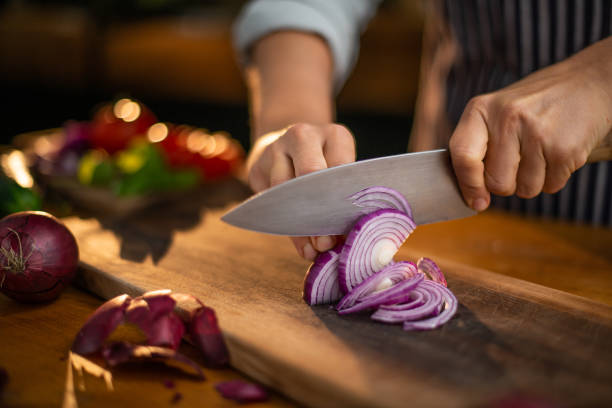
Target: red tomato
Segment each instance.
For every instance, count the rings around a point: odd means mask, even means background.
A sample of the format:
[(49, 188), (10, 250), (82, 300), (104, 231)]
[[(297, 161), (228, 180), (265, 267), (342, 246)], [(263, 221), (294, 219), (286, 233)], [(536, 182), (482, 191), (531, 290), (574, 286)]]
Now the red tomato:
[(151, 125), (157, 122), (157, 119), (153, 113), (141, 103), (127, 99), (121, 99), (115, 103), (102, 106), (95, 114), (92, 122), (91, 137), (91, 142), (94, 147), (103, 149), (111, 154), (126, 148), (132, 140), (145, 136), (148, 129)]
[(232, 174), (243, 161), (244, 153), (238, 142), (223, 134), (209, 135), (203, 130), (184, 125), (169, 126), (168, 136), (159, 142), (170, 165), (176, 168), (197, 168), (201, 173), (203, 180), (208, 181), (214, 181), (225, 178)]

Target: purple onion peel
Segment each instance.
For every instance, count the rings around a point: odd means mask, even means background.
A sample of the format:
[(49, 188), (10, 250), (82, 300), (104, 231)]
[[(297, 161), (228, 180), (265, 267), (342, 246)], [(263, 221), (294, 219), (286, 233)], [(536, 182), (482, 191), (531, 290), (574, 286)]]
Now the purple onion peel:
[(442, 272), (436, 263), (429, 258), (423, 257), (417, 261), (417, 266), (418, 270), (428, 276), (431, 280), (440, 284), (447, 287), (447, 282)]
[(215, 384), (215, 388), (224, 398), (234, 400), (240, 403), (244, 403), (261, 402), (266, 401), (269, 397), (268, 393), (265, 388), (257, 384), (252, 383), (240, 380), (232, 380)]
[(79, 354), (84, 355), (98, 351), (102, 346), (104, 342), (114, 330), (124, 320), (124, 313), (132, 300), (129, 295), (123, 294), (107, 301), (90, 316), (78, 333), (72, 345), (71, 350)]

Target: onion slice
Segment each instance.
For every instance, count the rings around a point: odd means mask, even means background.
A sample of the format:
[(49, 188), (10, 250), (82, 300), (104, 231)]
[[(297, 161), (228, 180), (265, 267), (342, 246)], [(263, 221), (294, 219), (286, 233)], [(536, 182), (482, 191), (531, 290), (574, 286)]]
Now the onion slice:
[(207, 366), (218, 368), (226, 366), (229, 362), (229, 354), (221, 330), (220, 330), (214, 310), (209, 307), (203, 306), (193, 311), (188, 327), (188, 331), (191, 339), (202, 352), (204, 357), (204, 361)]
[(199, 365), (184, 355), (172, 349), (162, 347), (142, 345), (135, 345), (123, 341), (119, 341), (104, 346), (102, 350), (102, 355), (106, 361), (111, 367), (128, 362), (147, 362), (151, 361), (172, 362), (176, 362), (191, 368), (199, 379), (204, 380), (205, 377)]
[(314, 262), (307, 271), (304, 281), (303, 298), (308, 305), (327, 304), (334, 302), (342, 297), (342, 293), (339, 286), (338, 279), (338, 265), (339, 257), (343, 244), (341, 243), (330, 250), (318, 255)]
[(447, 287), (447, 282), (443, 274), (437, 264), (429, 258), (423, 257), (417, 261), (417, 267), (419, 271), (423, 273), (427, 276), (433, 281)]
[(363, 208), (363, 213), (367, 214), (379, 209), (390, 208), (399, 210), (412, 218), (412, 211), (411, 207), (403, 195), (394, 189), (382, 186), (373, 186), (364, 189), (346, 198), (349, 200), (355, 205)]
[(260, 385), (240, 380), (229, 380), (231, 381), (220, 382), (215, 384), (215, 388), (224, 398), (234, 400), (240, 403), (249, 403), (266, 401), (269, 397), (268, 392)]
[(439, 312), (439, 306), (443, 299), (443, 295), (441, 289), (444, 286), (427, 280), (422, 282), (416, 290), (427, 291), (429, 295), (425, 303), (415, 308), (404, 309), (398, 308), (390, 310), (388, 309), (380, 308), (370, 317), (374, 320), (389, 323), (398, 323), (426, 318)]
[(72, 345), (71, 350), (79, 354), (84, 355), (98, 351), (102, 346), (105, 340), (124, 319), (124, 313), (132, 299), (129, 295), (123, 294), (107, 301), (94, 312), (87, 320), (78, 333)]
[(391, 262), (396, 252), (416, 227), (411, 217), (396, 209), (381, 209), (360, 218), (348, 234), (345, 244), (340, 255), (338, 270), (339, 284), (344, 293), (348, 293), (359, 284)]
[(405, 321), (402, 328), (407, 331), (418, 330), (432, 330), (446, 323), (456, 314), (458, 306), (458, 302), (454, 294), (447, 288), (442, 285), (438, 284), (438, 288), (441, 292), (444, 299), (444, 309), (437, 315), (424, 320), (416, 321)]
[(339, 310), (349, 308), (363, 298), (375, 292), (383, 290), (398, 283), (399, 282), (415, 275), (417, 271), (415, 264), (408, 261), (402, 261), (400, 262), (392, 263), (388, 265), (368, 278), (343, 297), (336, 307)]
[(364, 298), (362, 298), (360, 302), (348, 308), (343, 309), (339, 311), (340, 315), (353, 313), (380, 306), (380, 305), (404, 302), (409, 299), (410, 293), (416, 287), (423, 281), (424, 275), (422, 274), (418, 274), (384, 290), (377, 292), (375, 292)]

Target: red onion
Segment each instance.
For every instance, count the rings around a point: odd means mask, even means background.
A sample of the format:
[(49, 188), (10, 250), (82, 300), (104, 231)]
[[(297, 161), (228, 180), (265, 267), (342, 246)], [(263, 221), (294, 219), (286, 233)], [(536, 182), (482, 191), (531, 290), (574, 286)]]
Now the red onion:
[(234, 400), (240, 403), (246, 403), (266, 401), (269, 397), (268, 392), (262, 387), (256, 384), (239, 380), (232, 380), (215, 384), (215, 389), (225, 398)]
[(444, 309), (437, 315), (424, 320), (414, 321), (405, 321), (403, 325), (403, 329), (408, 331), (413, 330), (432, 330), (448, 322), (456, 313), (458, 306), (457, 300), (453, 293), (448, 289), (440, 284), (436, 284), (441, 292), (444, 299)]
[(364, 189), (346, 198), (351, 201), (355, 205), (363, 208), (363, 213), (368, 214), (379, 209), (389, 208), (399, 210), (412, 218), (412, 212), (411, 207), (403, 195), (396, 190), (387, 187), (379, 186), (372, 186)]
[(378, 292), (375, 292), (361, 299), (360, 302), (348, 308), (340, 310), (338, 314), (346, 314), (353, 313), (380, 306), (380, 305), (397, 303), (402, 302), (408, 299), (412, 290), (417, 287), (422, 280), (423, 280), (424, 274), (418, 274), (410, 278), (402, 281), (390, 287)]
[(186, 366), (194, 370), (195, 374), (199, 379), (204, 380), (205, 377), (199, 365), (184, 355), (172, 349), (163, 347), (140, 345), (134, 345), (127, 342), (120, 341), (109, 344), (103, 347), (102, 354), (105, 360), (111, 367), (128, 362), (148, 361), (172, 362), (176, 362)]
[(392, 209), (381, 209), (360, 218), (348, 234), (345, 244), (340, 255), (338, 271), (339, 283), (342, 290), (347, 293), (370, 276), (381, 269), (392, 261), (394, 255), (416, 226), (414, 222), (409, 216), (398, 210)]
[(411, 276), (415, 275), (417, 271), (415, 265), (411, 262), (404, 261), (393, 263), (387, 266), (364, 281), (343, 297), (336, 307), (339, 310), (351, 307), (361, 299), (375, 292), (383, 290)]
[(56, 218), (45, 212), (27, 211), (12, 214), (0, 220), (0, 291), (6, 295), (17, 300), (27, 302), (40, 302), (52, 300), (71, 282), (76, 273), (78, 262), (78, 249), (76, 241), (71, 232)]
[(106, 340), (118, 325), (126, 321), (136, 324), (147, 336), (147, 345), (152, 346), (166, 346), (172, 349), (178, 348), (183, 334), (187, 331), (195, 344), (203, 353), (206, 364), (213, 367), (220, 367), (226, 365), (229, 361), (229, 355), (213, 309), (206, 307), (196, 298), (190, 295), (178, 293), (172, 293), (169, 289), (149, 292), (133, 299), (126, 294), (118, 296), (106, 302), (91, 315), (80, 330), (73, 343), (71, 350), (79, 354), (89, 354), (101, 350)]
[(319, 254), (308, 270), (305, 277), (304, 283), (303, 298), (308, 305), (327, 304), (339, 300), (342, 296), (338, 282), (338, 265), (339, 257), (343, 244), (341, 243), (329, 251)]
[[(424, 281), (419, 285), (419, 289), (429, 292), (429, 297), (427, 298), (425, 303), (417, 307), (412, 307), (408, 309), (403, 309), (400, 307), (393, 309), (380, 308), (370, 317), (374, 320), (390, 323), (400, 323), (409, 320), (415, 320), (430, 316), (438, 310), (438, 307), (442, 301), (442, 292), (437, 288), (428, 285), (433, 283), (430, 281)], [(435, 283), (436, 286), (443, 287), (440, 285)]]
[(447, 285), (446, 279), (438, 266), (434, 261), (428, 258), (422, 257), (417, 262), (417, 266), (418, 270), (428, 276), (428, 278), (435, 282), (439, 283), (446, 287)]
[(349, 233), (339, 255), (336, 249), (320, 255), (307, 273), (304, 289), (304, 299), (310, 305), (332, 302), (337, 299), (337, 286), (346, 294), (336, 306), (339, 314), (347, 314), (377, 308), (371, 319), (389, 323), (403, 323), (404, 330), (427, 330), (436, 328), (450, 320), (457, 310), (457, 300), (447, 287), (446, 278), (434, 261), (428, 258), (420, 258), (416, 265), (411, 262), (392, 262), (393, 257), (399, 248), (415, 228), (410, 206), (401, 193), (388, 187), (376, 186), (364, 189), (347, 198), (367, 213), (358, 220)]
[(72, 345), (71, 350), (79, 354), (84, 355), (98, 351), (102, 346), (104, 342), (123, 320), (125, 311), (132, 301), (131, 297), (127, 294), (123, 294), (108, 301), (98, 308), (88, 319), (78, 333)]

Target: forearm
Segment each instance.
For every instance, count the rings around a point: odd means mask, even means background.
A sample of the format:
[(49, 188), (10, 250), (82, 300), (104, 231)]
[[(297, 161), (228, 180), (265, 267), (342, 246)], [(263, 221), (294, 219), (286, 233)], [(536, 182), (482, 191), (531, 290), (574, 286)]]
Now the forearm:
[(329, 49), (325, 41), (316, 35), (289, 31), (282, 31), (265, 36), (255, 44), (252, 53), (251, 65), (245, 70), (250, 99), (253, 141), (268, 132), (283, 128), (293, 123), (301, 122), (320, 124), (332, 122), (334, 115), (333, 90), (333, 63)]

